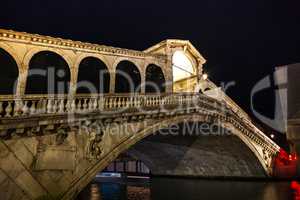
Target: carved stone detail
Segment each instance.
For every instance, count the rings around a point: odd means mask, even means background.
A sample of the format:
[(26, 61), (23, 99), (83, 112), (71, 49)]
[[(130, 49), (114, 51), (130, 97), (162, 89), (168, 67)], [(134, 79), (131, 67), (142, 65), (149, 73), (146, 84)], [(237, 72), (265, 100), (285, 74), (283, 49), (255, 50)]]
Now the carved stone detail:
[(88, 141), (86, 147), (86, 156), (88, 160), (98, 160), (101, 158), (102, 152), (102, 142), (104, 134), (103, 129), (103, 125), (101, 122), (97, 121), (96, 122), (90, 123), (91, 122), (86, 122), (86, 123), (82, 129), (88, 134)]

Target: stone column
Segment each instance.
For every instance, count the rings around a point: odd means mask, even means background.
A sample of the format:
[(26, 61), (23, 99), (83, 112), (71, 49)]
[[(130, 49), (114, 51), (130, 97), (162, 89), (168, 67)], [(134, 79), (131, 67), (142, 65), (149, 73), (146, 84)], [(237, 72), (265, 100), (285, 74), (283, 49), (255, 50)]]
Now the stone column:
[(115, 87), (116, 75), (116, 71), (114, 70), (113, 69), (110, 75), (110, 85), (109, 92), (110, 94), (114, 94), (115, 92)]
[(28, 76), (28, 66), (22, 65), (19, 72), (19, 76), (16, 85), (17, 83), (16, 90), (16, 95), (19, 96), (23, 96), (25, 94), (27, 78)]
[(146, 85), (146, 75), (145, 70), (141, 70), (141, 94), (145, 94), (146, 87), (145, 83)]
[(70, 68), (71, 75), (70, 79), (69, 94), (70, 95), (74, 96), (76, 93), (77, 86), (78, 74), (78, 66), (72, 66), (74, 67)]

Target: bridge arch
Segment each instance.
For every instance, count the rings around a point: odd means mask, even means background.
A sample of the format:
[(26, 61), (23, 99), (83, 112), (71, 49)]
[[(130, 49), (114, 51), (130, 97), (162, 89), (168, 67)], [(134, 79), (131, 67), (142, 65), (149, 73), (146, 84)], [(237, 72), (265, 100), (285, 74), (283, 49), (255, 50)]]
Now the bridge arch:
[(115, 72), (115, 92), (118, 93), (124, 93), (141, 92), (142, 76), (141, 70), (137, 64), (129, 60), (122, 60), (116, 65)]
[(4, 68), (3, 69), (0, 75), (0, 94), (15, 94), (16, 92), (17, 87), (17, 83), (19, 76), (19, 67), (16, 59), (7, 51), (4, 48), (0, 47), (0, 66)]
[(108, 68), (106, 64), (100, 59), (96, 57), (92, 56), (87, 56), (89, 57), (84, 57), (80, 62), (78, 66), (77, 85), (77, 89), (76, 93), (107, 93), (109, 92), (110, 84), (110, 73)]
[[(213, 120), (209, 116), (202, 114), (194, 114), (190, 115), (186, 115), (178, 116), (171, 118), (160, 120), (135, 133), (129, 134), (121, 143), (115, 144), (110, 143), (112, 148), (108, 149), (110, 147), (106, 146), (105, 154), (99, 161), (99, 162), (92, 167), (89, 172), (86, 173), (84, 177), (83, 177), (65, 193), (64, 199), (66, 199), (74, 194), (74, 193), (79, 192), (92, 180), (98, 172), (102, 170), (118, 157), (122, 153), (126, 151), (131, 147), (140, 141), (149, 136), (162, 129), (168, 128), (171, 124), (177, 124), (187, 122), (213, 123)], [(268, 169), (264, 160), (259, 153), (251, 141), (244, 136), (241, 130), (237, 129), (232, 123), (221, 123), (221, 128), (228, 129), (230, 130), (233, 136), (237, 136), (244, 145), (246, 145), (257, 159), (257, 163), (260, 163), (261, 168), (265, 176), (270, 175)]]
[(44, 50), (46, 51), (39, 51), (34, 54), (30, 59), (28, 63), (28, 71), (27, 76), (25, 94), (65, 94), (69, 92), (70, 74), (70, 67), (68, 63), (64, 58), (64, 57), (57, 53), (52, 51)]
[(166, 81), (165, 76), (161, 67), (157, 65), (153, 64), (149, 64), (146, 68), (145, 88), (145, 92), (148, 93), (164, 93), (166, 90)]

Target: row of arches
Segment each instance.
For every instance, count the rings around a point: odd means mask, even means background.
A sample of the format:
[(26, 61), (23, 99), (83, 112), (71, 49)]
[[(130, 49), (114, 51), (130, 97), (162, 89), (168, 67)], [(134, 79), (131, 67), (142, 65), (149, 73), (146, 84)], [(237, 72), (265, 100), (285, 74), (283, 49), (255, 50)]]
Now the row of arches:
[[(27, 77), (25, 90), (25, 94), (65, 94), (69, 92), (70, 88), (71, 73), (68, 65), (64, 58), (58, 54), (50, 51), (42, 51), (35, 54), (30, 60)], [(124, 93), (141, 92), (143, 87), (145, 87), (145, 93), (161, 93), (165, 92), (166, 82), (164, 74), (161, 68), (155, 64), (151, 64), (147, 66), (145, 74), (145, 83), (142, 83), (142, 79), (140, 71), (132, 61), (124, 60), (119, 62), (115, 70), (115, 79), (114, 84), (115, 93)], [(76, 89), (76, 93), (80, 94), (91, 93), (109, 93), (112, 75), (103, 61), (95, 57), (86, 57), (79, 63)], [(0, 94), (16, 94), (16, 86), (19, 75), (18, 65), (12, 56), (8, 52), (1, 48), (0, 49), (0, 66), (2, 67), (0, 75)]]

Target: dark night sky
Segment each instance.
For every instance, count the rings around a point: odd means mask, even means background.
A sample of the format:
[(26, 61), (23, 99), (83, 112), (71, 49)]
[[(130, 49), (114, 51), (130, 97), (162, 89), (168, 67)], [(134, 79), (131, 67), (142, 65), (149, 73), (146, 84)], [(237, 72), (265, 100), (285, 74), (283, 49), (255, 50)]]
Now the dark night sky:
[[(300, 62), (300, 0), (254, 0), (250, 1), (240, 0), (205, 0), (165, 1), (161, 0), (143, 1), (129, 1), (123, 0), (115, 1), (111, 0), (107, 1), (82, 1), (78, 0), (68, 1), (57, 0), (32, 2), (28, 1), (16, 1), (12, 0), (1, 2), (0, 15), (0, 27), (2, 28), (61, 37), (71, 39), (134, 49), (142, 50), (167, 38), (189, 39), (208, 61), (204, 68), (214, 82), (235, 80), (238, 84), (227, 92), (244, 108), (249, 111), (250, 91), (256, 82), (271, 72), (275, 66), (297, 62)], [(272, 109), (267, 98), (272, 98), (270, 91), (260, 95), (261, 100), (257, 100), (257, 106), (270, 115)]]

